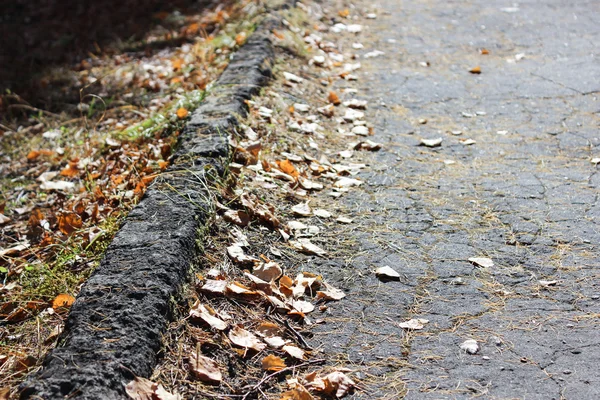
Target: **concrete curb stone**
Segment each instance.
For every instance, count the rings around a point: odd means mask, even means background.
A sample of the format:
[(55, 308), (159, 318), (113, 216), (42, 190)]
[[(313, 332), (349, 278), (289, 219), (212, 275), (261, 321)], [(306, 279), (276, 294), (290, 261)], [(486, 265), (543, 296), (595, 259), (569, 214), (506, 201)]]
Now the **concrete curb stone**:
[(98, 267), (83, 287), (69, 314), (58, 346), (47, 355), (42, 368), (21, 385), (20, 399), (57, 399), (66, 397), (80, 399), (126, 399), (125, 385), (136, 376), (149, 377), (156, 364), (163, 334), (173, 315), (172, 305), (188, 277), (197, 255), (197, 242), (201, 228), (206, 225), (213, 213), (209, 183), (216, 176), (223, 177), (230, 152), (228, 136), (235, 133), (239, 117), (245, 117), (248, 111), (245, 102), (269, 82), (275, 52), (268, 33), (280, 22), (269, 14), (243, 47), (232, 56), (231, 62), (210, 91), (210, 95), (194, 112), (183, 132), (171, 167), (158, 178), (125, 220)]

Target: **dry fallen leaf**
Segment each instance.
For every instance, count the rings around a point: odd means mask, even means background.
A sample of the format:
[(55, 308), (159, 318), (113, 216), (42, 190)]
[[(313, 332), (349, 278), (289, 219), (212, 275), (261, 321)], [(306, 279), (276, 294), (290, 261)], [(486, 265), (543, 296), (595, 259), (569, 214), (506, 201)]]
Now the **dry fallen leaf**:
[(470, 354), (476, 354), (479, 350), (480, 349), (478, 344), (476, 340), (472, 339), (469, 339), (465, 341), (460, 345), (460, 349), (461, 349)]
[(426, 324), (430, 321), (429, 320), (420, 318), (418, 319), (411, 319), (407, 321), (400, 323), (399, 322), (399, 327), (403, 328), (404, 329), (419, 330), (423, 328), (425, 324)]
[(304, 358), (305, 352), (301, 349), (295, 346), (287, 345), (282, 347), (283, 352), (284, 351), (291, 356), (295, 358), (300, 360), (304, 360)]
[(441, 138), (438, 138), (434, 139), (421, 139), (420, 144), (427, 147), (437, 147), (441, 146), (443, 139)]
[(227, 281), (223, 280), (216, 280), (208, 279), (205, 283), (201, 288), (202, 291), (211, 293), (216, 294), (224, 294), (226, 290), (227, 285)]
[(68, 294), (64, 293), (57, 295), (54, 299), (52, 303), (52, 307), (53, 309), (57, 309), (63, 307), (69, 307), (74, 303), (75, 299), (74, 297)]
[(341, 290), (334, 287), (324, 282), (322, 284), (324, 285), (325, 289), (326, 290), (317, 291), (316, 295), (318, 299), (331, 300), (340, 300), (345, 297), (345, 293)]
[(259, 260), (251, 256), (246, 255), (244, 251), (241, 246), (235, 244), (227, 247), (227, 252), (230, 257), (235, 263), (240, 264), (252, 264), (259, 261)]
[(280, 400), (313, 400), (314, 398), (302, 385), (296, 384), (295, 388), (291, 390), (285, 392), (281, 394)]
[(181, 396), (177, 394), (174, 395), (166, 391), (162, 385), (141, 377), (136, 377), (134, 380), (129, 382), (125, 388), (127, 395), (134, 400), (182, 400)]
[(336, 105), (342, 104), (341, 103), (341, 101), (338, 96), (335, 92), (331, 91), (330, 93), (329, 91), (328, 99), (329, 103)]
[(308, 217), (312, 215), (312, 210), (308, 204), (308, 202), (304, 203), (301, 203), (296, 205), (291, 208), (292, 212), (299, 216)]
[(226, 221), (243, 227), (247, 226), (250, 220), (249, 216), (246, 212), (239, 210), (227, 210), (223, 215), (223, 217)]
[(481, 257), (473, 257), (468, 259), (468, 261), (472, 262), (472, 263), (485, 268), (489, 268), (494, 266), (493, 260), (489, 258)]
[(240, 347), (251, 349), (258, 351), (262, 351), (266, 346), (266, 344), (262, 343), (255, 335), (248, 331), (238, 326), (236, 326), (230, 330), (228, 336), (232, 343)]
[(292, 163), (292, 162), (286, 159), (287, 160), (276, 161), (277, 164), (280, 170), (286, 174), (292, 176), (292, 177), (297, 179), (299, 175), (299, 173)]
[(475, 74), (481, 74), (481, 68), (480, 66), (476, 66), (469, 70), (470, 73)]
[(219, 384), (222, 380), (222, 375), (216, 362), (210, 358), (204, 356), (196, 352), (192, 352), (190, 356), (190, 361), (191, 369), (194, 375), (201, 381), (210, 383), (214, 383)]
[(400, 278), (400, 274), (389, 266), (383, 266), (385, 267), (376, 268), (375, 273), (380, 279), (397, 280)]
[(315, 245), (309, 240), (305, 238), (300, 238), (295, 241), (288, 242), (295, 248), (300, 251), (308, 254), (312, 254), (322, 256), (326, 254), (325, 250)]
[(281, 276), (283, 272), (281, 267), (275, 262), (271, 261), (266, 263), (261, 263), (253, 268), (253, 274), (259, 278), (267, 282), (270, 282), (275, 280)]
[(291, 304), (292, 304), (292, 306), (295, 310), (304, 314), (312, 312), (315, 308), (313, 304), (309, 302), (301, 300), (293, 300)]
[(322, 379), (325, 383), (325, 388), (324, 392), (329, 395), (335, 395), (335, 397), (339, 398), (343, 397), (351, 391), (355, 385), (355, 384), (350, 378), (343, 373), (338, 371), (336, 371), (329, 374)]
[(213, 315), (215, 315), (214, 311), (206, 306), (200, 303), (200, 301), (196, 301), (189, 313), (190, 318), (195, 319), (200, 319), (210, 326), (212, 328), (219, 330), (224, 330), (227, 328), (228, 324), (217, 317)]
[(281, 358), (271, 354), (263, 358), (262, 363), (262, 369), (268, 371), (279, 371), (285, 368), (286, 366), (285, 361)]
[(83, 226), (83, 222), (81, 217), (75, 213), (67, 213), (59, 216), (58, 219), (58, 227), (61, 232), (66, 235), (70, 235), (75, 231)]

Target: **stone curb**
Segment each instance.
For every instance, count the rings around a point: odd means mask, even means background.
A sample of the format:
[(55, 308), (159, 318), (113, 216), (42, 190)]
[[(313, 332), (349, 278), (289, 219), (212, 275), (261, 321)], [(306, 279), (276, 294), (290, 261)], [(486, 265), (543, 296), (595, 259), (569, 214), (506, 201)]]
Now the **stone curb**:
[(274, 58), (274, 48), (269, 37), (270, 31), (280, 23), (269, 14), (245, 44), (232, 57), (230, 63), (210, 91), (210, 95), (193, 113), (183, 132), (173, 165), (153, 183), (140, 202), (125, 219), (99, 266), (85, 284), (72, 307), (57, 347), (46, 356), (42, 369), (21, 385), (20, 399), (126, 399), (125, 385), (136, 376), (149, 377), (155, 367), (165, 331), (173, 316), (173, 306), (197, 256), (197, 240), (202, 239), (200, 232), (212, 216), (214, 208), (209, 187), (211, 180), (224, 176), (230, 152), (228, 136), (235, 133), (239, 117), (245, 117), (248, 112), (246, 101), (268, 83)]

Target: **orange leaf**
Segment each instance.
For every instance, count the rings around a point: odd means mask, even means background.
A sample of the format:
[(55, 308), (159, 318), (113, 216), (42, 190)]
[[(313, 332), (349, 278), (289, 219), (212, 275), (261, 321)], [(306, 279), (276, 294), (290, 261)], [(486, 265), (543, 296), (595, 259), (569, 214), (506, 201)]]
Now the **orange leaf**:
[(270, 371), (279, 371), (285, 368), (287, 366), (286, 365), (283, 359), (274, 355), (269, 355), (265, 357), (264, 357), (262, 361), (262, 366), (263, 370)]
[(177, 117), (181, 119), (185, 118), (187, 117), (189, 113), (187, 109), (183, 108), (179, 108), (176, 113)]
[(340, 17), (344, 18), (348, 17), (350, 13), (349, 9), (343, 9), (345, 10), (340, 10), (338, 13)]
[(237, 45), (240, 46), (245, 43), (247, 35), (246, 36), (246, 32), (241, 32), (236, 36), (235, 40)]
[(488, 50), (484, 48), (483, 47), (480, 51), (481, 54), (483, 55), (487, 55), (489, 54), (489, 50)]
[(328, 99), (329, 103), (336, 105), (342, 104), (341, 103), (341, 101), (338, 96), (335, 92), (331, 91), (330, 93), (329, 91)]
[(286, 159), (287, 160), (277, 161), (276, 162), (280, 170), (286, 174), (298, 179), (299, 173), (294, 166), (290, 161)]
[(182, 68), (183, 60), (179, 59), (175, 60), (173, 60), (172, 63), (173, 70), (176, 71), (180, 70)]
[(169, 164), (169, 162), (167, 161), (158, 161), (158, 164), (161, 170), (163, 170), (167, 168)]
[(477, 66), (469, 70), (470, 73), (475, 74), (481, 74), (481, 67), (479, 66)]
[(59, 229), (63, 234), (68, 235), (72, 234), (76, 230), (82, 228), (82, 220), (80, 216), (75, 213), (69, 213), (58, 216), (58, 225)]
[(32, 161), (38, 158), (40, 154), (40, 152), (36, 150), (32, 150), (28, 153), (27, 158), (28, 160)]
[(75, 300), (75, 298), (69, 294), (63, 293), (56, 296), (52, 303), (52, 308), (56, 309), (62, 307), (70, 307), (73, 303)]
[(67, 177), (74, 177), (78, 176), (79, 172), (75, 163), (69, 163), (69, 165), (60, 172), (60, 175)]

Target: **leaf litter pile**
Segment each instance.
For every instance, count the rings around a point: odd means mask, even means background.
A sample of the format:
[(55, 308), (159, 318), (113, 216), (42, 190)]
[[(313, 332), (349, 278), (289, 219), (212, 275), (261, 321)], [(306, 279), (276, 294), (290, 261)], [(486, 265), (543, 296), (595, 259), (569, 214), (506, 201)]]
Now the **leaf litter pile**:
[[(356, 17), (351, 19), (349, 10), (328, 11), (313, 3), (299, 3), (298, 8), (286, 12), (283, 29), (272, 31), (272, 40), (280, 50), (274, 72), (276, 78), (260, 97), (248, 102), (250, 115), (230, 141), (234, 154), (229, 166), (230, 178), (219, 187), (216, 221), (211, 226), (195, 278), (188, 289), (186, 302), (180, 306), (181, 320), (173, 323), (168, 332), (162, 361), (149, 381), (156, 389), (158, 381), (176, 398), (241, 398), (298, 399), (341, 398), (362, 387), (351, 369), (339, 367), (323, 356), (322, 349), (310, 347), (311, 326), (327, 323), (328, 310), (340, 301), (348, 301), (343, 288), (333, 286), (312, 267), (314, 258), (346, 255), (350, 247), (342, 241), (340, 233), (356, 217), (335, 200), (366, 183), (356, 176), (367, 166), (368, 153), (382, 149), (382, 144), (372, 141), (373, 127), (366, 119), (367, 102), (360, 99), (353, 84), (359, 77), (360, 62), (342, 46), (343, 40), (355, 41), (362, 28), (355, 21), (360, 18), (376, 18), (371, 12), (352, 11)], [(130, 392), (133, 399), (147, 398)], [(325, 36), (338, 40), (339, 44), (326, 40)], [(147, 391), (146, 396), (162, 397)], [(329, 20), (324, 14), (336, 15)], [(130, 385), (137, 386), (138, 378)]]
[[(226, 66), (232, 52), (242, 45), (253, 29), (262, 4), (251, 1), (232, 2), (217, 2), (197, 13), (184, 15), (176, 11), (156, 15), (164, 23), (146, 33), (138, 51), (96, 53), (73, 66), (62, 66), (36, 78), (52, 93), (65, 95), (48, 106), (52, 111), (33, 107), (34, 98), (31, 103), (11, 91), (0, 97), (0, 301), (0, 398), (16, 390), (16, 385), (41, 363), (46, 352), (56, 344), (69, 308), (73, 303), (81, 285), (96, 266), (124, 216), (134, 206), (154, 180), (167, 167), (180, 130), (192, 109), (204, 99), (207, 86)], [(169, 38), (179, 38), (180, 46), (156, 48), (155, 43), (161, 43)], [(74, 90), (78, 94), (74, 100), (69, 94)]]

